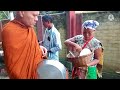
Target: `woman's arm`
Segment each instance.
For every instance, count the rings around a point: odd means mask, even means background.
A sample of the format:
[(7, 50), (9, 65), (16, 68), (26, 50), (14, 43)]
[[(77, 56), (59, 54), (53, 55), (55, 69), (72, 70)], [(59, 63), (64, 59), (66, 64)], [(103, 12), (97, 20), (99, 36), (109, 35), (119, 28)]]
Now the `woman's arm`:
[(69, 49), (69, 47), (73, 47), (75, 50), (80, 52), (82, 50), (81, 46), (80, 46), (76, 43), (75, 42), (75, 37), (74, 37), (67, 39), (64, 43)]
[(91, 62), (86, 65), (89, 66), (95, 65), (99, 63), (102, 51), (102, 48), (99, 48), (95, 50), (94, 53), (94, 60)]
[(66, 40), (65, 40), (64, 44), (67, 46), (72, 46), (73, 47), (77, 44), (73, 42), (75, 42), (75, 38), (73, 37), (71, 38), (70, 38)]

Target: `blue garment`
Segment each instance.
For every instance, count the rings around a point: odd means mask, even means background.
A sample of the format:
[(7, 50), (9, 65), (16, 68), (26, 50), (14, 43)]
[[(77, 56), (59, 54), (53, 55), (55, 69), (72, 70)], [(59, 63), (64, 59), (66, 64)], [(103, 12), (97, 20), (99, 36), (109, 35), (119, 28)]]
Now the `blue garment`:
[[(56, 28), (54, 26), (54, 24), (50, 30), (46, 29), (45, 32), (43, 39), (43, 45), (46, 49), (47, 48), (48, 51), (52, 51), (48, 53), (48, 57), (49, 61), (50, 59), (54, 60), (58, 60), (59, 62), (59, 52), (62, 48), (60, 34)], [(48, 36), (49, 38), (51, 40), (48, 40)]]

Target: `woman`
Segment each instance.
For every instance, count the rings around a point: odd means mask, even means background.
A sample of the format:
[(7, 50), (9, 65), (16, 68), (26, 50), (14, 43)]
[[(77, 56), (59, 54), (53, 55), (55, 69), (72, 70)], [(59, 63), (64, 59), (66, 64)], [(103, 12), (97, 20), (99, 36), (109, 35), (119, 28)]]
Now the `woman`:
[(86, 65), (87, 69), (87, 73), (86, 71), (87, 75), (86, 73), (84, 76), (79, 73), (83, 71), (85, 72), (84, 68), (80, 67), (77, 68), (73, 67), (72, 74), (72, 78), (75, 78), (75, 72), (77, 72), (77, 75), (80, 80), (80, 78), (82, 79), (86, 79), (84, 78), (89, 79), (97, 79), (97, 73), (96, 66), (99, 62), (101, 55), (102, 49), (101, 42), (97, 39), (94, 37), (94, 32), (95, 34), (96, 29), (99, 25), (100, 24), (96, 21), (92, 20), (88, 20), (84, 22), (82, 26), (83, 28), (83, 35), (77, 35), (71, 38), (68, 39), (63, 43), (69, 47), (74, 47), (74, 49), (78, 52), (79, 52), (83, 49), (86, 48), (90, 49), (93, 53), (91, 60), (91, 62)]

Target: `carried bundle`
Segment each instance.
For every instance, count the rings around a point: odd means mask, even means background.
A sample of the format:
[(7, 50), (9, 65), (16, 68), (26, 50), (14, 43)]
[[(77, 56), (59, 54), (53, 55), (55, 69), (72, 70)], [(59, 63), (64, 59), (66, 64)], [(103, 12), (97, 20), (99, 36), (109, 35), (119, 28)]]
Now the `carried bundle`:
[(87, 48), (85, 48), (80, 52), (75, 52), (69, 51), (69, 53), (67, 55), (68, 61), (73, 62), (71, 63), (75, 66), (73, 67), (84, 67), (89, 63), (91, 62), (91, 57), (93, 53)]

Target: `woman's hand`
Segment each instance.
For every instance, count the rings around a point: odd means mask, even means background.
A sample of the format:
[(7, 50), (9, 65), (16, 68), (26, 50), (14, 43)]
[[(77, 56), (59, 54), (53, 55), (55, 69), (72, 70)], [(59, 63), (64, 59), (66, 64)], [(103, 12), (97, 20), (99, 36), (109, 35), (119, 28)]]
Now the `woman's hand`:
[(77, 52), (81, 52), (82, 51), (82, 47), (77, 44), (75, 44), (74, 48)]
[(82, 48), (83, 47), (79, 46), (76, 42), (75, 44), (75, 37), (68, 39), (63, 43), (69, 48), (70, 48), (70, 47), (74, 49), (75, 51), (80, 52), (81, 52)]

